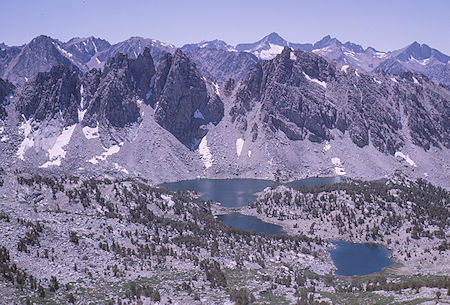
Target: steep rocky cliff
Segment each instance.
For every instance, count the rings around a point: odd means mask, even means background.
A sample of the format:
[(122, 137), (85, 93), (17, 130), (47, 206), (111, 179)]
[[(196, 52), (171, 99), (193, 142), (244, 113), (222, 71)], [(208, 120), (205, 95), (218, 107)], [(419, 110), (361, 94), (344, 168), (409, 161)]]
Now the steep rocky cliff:
[[(241, 83), (236, 93), (235, 102), (230, 112), (233, 121), (243, 132), (252, 127), (253, 139), (257, 139), (257, 130), (262, 127), (273, 131), (282, 130), (290, 140), (299, 140), (308, 139), (315, 142), (333, 139), (333, 130), (337, 129), (344, 133), (348, 133), (353, 142), (360, 147), (366, 146), (370, 143), (382, 152), (393, 154), (404, 145), (405, 137), (411, 137), (413, 143), (427, 149), (433, 146), (442, 146), (449, 147), (449, 89), (430, 82), (426, 77), (409, 73), (404, 74), (396, 78), (383, 74), (369, 74), (357, 71), (347, 66), (340, 66), (312, 53), (296, 51), (286, 48), (274, 59), (254, 66)], [(259, 120), (250, 122), (248, 113), (258, 111)]]
[(224, 109), (223, 104), (220, 98), (216, 93), (208, 92), (207, 85), (207, 81), (198, 71), (196, 67), (181, 50), (177, 50), (173, 55), (166, 53), (161, 59), (156, 74), (150, 102), (155, 109), (155, 120), (164, 128), (170, 132), (185, 145), (192, 149), (196, 148), (202, 137), (208, 132), (203, 126), (209, 123), (217, 124), (223, 116)]

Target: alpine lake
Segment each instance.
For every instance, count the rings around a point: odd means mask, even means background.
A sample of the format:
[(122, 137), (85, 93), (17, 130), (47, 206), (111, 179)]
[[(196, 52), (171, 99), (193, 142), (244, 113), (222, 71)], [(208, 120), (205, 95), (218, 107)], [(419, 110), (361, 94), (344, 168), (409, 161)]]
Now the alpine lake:
[[(267, 187), (273, 186), (278, 184), (277, 182), (270, 180), (235, 178), (237, 179), (199, 179), (165, 183), (158, 185), (160, 187), (174, 191), (181, 190), (190, 190), (195, 191), (202, 195), (199, 198), (206, 201), (211, 200), (219, 203), (223, 206), (229, 208), (237, 208), (245, 206), (256, 200), (256, 193), (263, 191)], [(383, 268), (395, 263), (389, 258), (390, 252), (383, 247), (375, 244), (364, 244), (352, 243), (341, 241), (332, 241), (336, 248), (330, 251), (331, 257), (337, 269), (335, 274), (344, 276), (361, 275), (365, 275), (382, 271)], [(262, 221), (256, 217), (244, 215), (237, 212), (233, 212), (223, 215), (219, 215), (217, 218), (227, 225), (233, 227), (270, 235), (283, 235), (287, 234), (280, 226)], [(340, 182), (340, 177), (313, 177), (294, 181), (286, 184), (292, 186), (301, 186), (312, 187)]]

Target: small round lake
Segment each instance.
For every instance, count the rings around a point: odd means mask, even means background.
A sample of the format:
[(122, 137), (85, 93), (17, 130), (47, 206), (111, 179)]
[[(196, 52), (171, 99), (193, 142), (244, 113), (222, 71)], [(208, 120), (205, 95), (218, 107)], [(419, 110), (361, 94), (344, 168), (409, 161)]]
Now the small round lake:
[(338, 275), (348, 276), (359, 275), (367, 275), (376, 272), (381, 272), (383, 268), (394, 264), (394, 261), (389, 258), (390, 252), (385, 248), (381, 246), (373, 244), (365, 244), (351, 243), (343, 241), (333, 241), (337, 248), (329, 251), (332, 259), (337, 269), (335, 273)]
[(239, 228), (246, 230), (252, 231), (253, 230), (257, 233), (264, 233), (270, 235), (286, 235), (281, 226), (276, 225), (265, 222), (253, 216), (249, 216), (238, 213), (229, 213), (231, 214), (219, 215), (218, 218), (220, 220), (225, 224), (232, 227)]

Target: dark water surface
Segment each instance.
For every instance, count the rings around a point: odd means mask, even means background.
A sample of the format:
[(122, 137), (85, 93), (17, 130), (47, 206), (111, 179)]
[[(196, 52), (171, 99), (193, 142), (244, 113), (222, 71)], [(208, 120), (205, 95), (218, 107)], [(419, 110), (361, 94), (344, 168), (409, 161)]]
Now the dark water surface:
[(385, 248), (381, 246), (373, 244), (364, 244), (352, 243), (341, 241), (335, 241), (336, 249), (330, 250), (331, 257), (334, 263), (337, 268), (336, 273), (338, 275), (350, 276), (355, 275), (365, 275), (377, 272), (381, 272), (383, 268), (394, 264), (394, 261), (389, 258), (390, 252)]
[(270, 186), (275, 185), (275, 182), (270, 180), (248, 179), (198, 179), (194, 180), (189, 180), (170, 183), (164, 183), (158, 186), (174, 191), (179, 190), (193, 190), (201, 193), (201, 199), (206, 200), (210, 200), (221, 203), (225, 207), (233, 208), (245, 206), (256, 200), (255, 193), (259, 192)]
[(275, 235), (277, 234), (286, 235), (281, 226), (276, 225), (265, 222), (261, 220), (256, 217), (252, 216), (243, 215), (239, 213), (229, 213), (231, 214), (219, 215), (218, 218), (220, 220), (225, 224), (232, 227), (239, 228), (251, 231), (253, 230), (258, 233), (264, 233), (270, 235)]

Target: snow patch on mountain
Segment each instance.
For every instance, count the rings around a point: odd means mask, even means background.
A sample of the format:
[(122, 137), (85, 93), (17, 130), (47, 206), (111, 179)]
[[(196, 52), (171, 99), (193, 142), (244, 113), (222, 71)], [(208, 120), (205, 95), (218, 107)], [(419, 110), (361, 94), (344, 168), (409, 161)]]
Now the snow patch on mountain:
[(411, 55), (408, 61), (415, 63), (417, 63), (421, 65), (425, 65), (424, 66), (428, 64), (430, 60), (430, 58), (427, 58), (422, 60), (418, 60)]
[(297, 59), (296, 54), (295, 56), (294, 52), (291, 52), (290, 55), (290, 59), (294, 61), (298, 60)]
[(243, 147), (243, 146), (245, 142), (242, 138), (238, 138), (236, 141), (236, 150), (238, 157), (240, 157)]
[(375, 52), (375, 56), (379, 58), (383, 58), (387, 56), (387, 53), (383, 52)]
[(215, 90), (216, 94), (220, 97), (219, 85), (215, 82), (213, 82), (213, 83)]
[(73, 54), (60, 47), (59, 45), (53, 42), (53, 44), (63, 56), (70, 58), (74, 57), (73, 56)]
[(212, 166), (213, 160), (212, 155), (208, 146), (207, 145), (207, 141), (206, 137), (207, 136), (203, 137), (199, 145), (199, 147), (198, 149), (201, 156), (201, 158), (205, 167), (205, 168), (209, 168)]
[(124, 173), (128, 175), (129, 173), (129, 171), (117, 163), (113, 163), (115, 169)]
[(265, 50), (258, 51), (254, 53), (255, 55), (261, 59), (265, 60), (269, 60), (272, 59), (282, 52), (282, 51), (284, 47), (282, 46), (270, 43), (269, 44), (269, 49)]
[(372, 79), (378, 84), (379, 84), (383, 83), (375, 78)]
[(83, 99), (84, 88), (82, 84), (80, 87), (80, 91), (81, 99), (80, 104), (78, 108), (78, 121), (80, 122), (82, 121), (87, 110), (88, 109), (84, 109), (83, 111), (84, 105), (84, 97)]
[(87, 140), (88, 139), (92, 139), (99, 138), (99, 136), (98, 121), (96, 127), (92, 128), (88, 126), (83, 127), (82, 129), (83, 133)]
[(356, 56), (354, 52), (352, 51), (344, 51), (344, 54), (350, 57), (354, 60), (356, 61), (360, 61), (361, 60), (357, 57)]
[(100, 160), (101, 161), (106, 161), (107, 157), (117, 153), (119, 152), (121, 147), (124, 143), (122, 141), (120, 144), (114, 145), (109, 148), (102, 147), (105, 150), (101, 155), (97, 156), (94, 157), (87, 161), (93, 164), (98, 164)]
[(344, 65), (341, 67), (341, 71), (344, 71), (342, 72), (347, 73), (347, 69), (349, 68), (349, 65)]
[(314, 78), (312, 78), (304, 72), (303, 73), (304, 75), (309, 81), (314, 82), (325, 88), (326, 88), (327, 85), (326, 82), (324, 82)]
[(19, 128), (23, 133), (25, 138), (24, 139), (19, 146), (18, 150), (16, 154), (17, 155), (19, 159), (24, 160), (24, 155), (26, 151), (30, 148), (34, 146), (34, 138), (33, 138), (31, 133), (32, 129), (31, 122), (32, 122), (32, 118), (30, 118), (30, 119), (23, 122)]
[(64, 128), (61, 134), (57, 138), (55, 142), (52, 147), (48, 150), (49, 160), (40, 166), (42, 168), (46, 168), (53, 165), (58, 167), (61, 163), (61, 160), (65, 158), (67, 152), (63, 148), (68, 145), (72, 136), (74, 130), (76, 126), (76, 124), (69, 126)]
[(338, 175), (346, 175), (345, 168), (344, 168), (342, 163), (339, 157), (334, 157), (330, 159), (332, 160), (331, 161), (334, 166), (335, 173)]
[(415, 162), (408, 156), (410, 155), (405, 155), (404, 153), (400, 152), (395, 152), (395, 157), (398, 158), (405, 160), (409, 165), (415, 167), (417, 166)]

